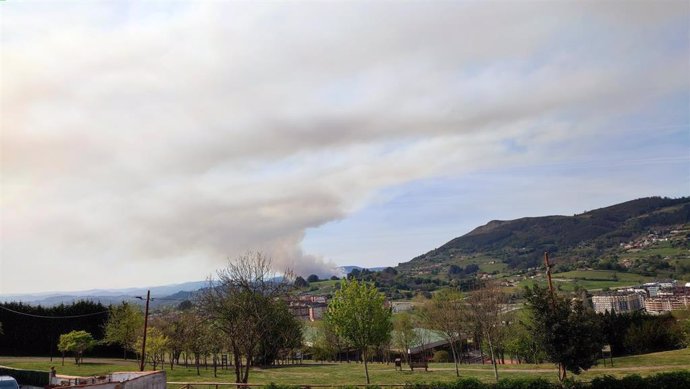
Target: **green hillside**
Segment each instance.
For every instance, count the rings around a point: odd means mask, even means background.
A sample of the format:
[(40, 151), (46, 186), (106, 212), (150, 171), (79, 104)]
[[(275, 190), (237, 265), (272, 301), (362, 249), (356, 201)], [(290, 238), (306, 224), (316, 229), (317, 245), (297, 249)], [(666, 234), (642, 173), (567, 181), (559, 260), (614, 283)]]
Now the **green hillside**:
[(404, 273), (420, 275), (427, 274), (446, 274), (452, 265), (459, 266), (477, 263), (482, 271), (498, 273), (510, 273), (541, 266), (544, 251), (549, 251), (561, 271), (583, 268), (629, 271), (648, 276), (690, 274), (689, 238), (690, 234), (690, 197), (674, 199), (657, 197), (651, 197), (634, 200), (572, 216), (529, 217), (508, 221), (492, 221), (427, 253), (399, 265), (398, 270)]

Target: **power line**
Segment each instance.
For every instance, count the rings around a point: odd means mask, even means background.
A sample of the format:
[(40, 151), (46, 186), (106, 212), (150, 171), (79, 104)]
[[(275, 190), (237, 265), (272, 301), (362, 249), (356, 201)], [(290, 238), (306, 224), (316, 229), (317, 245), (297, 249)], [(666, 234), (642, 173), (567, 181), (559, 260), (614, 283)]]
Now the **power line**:
[(21, 312), (0, 305), (0, 308), (13, 313), (30, 317), (38, 318), (53, 319), (69, 319), (85, 317), (93, 316), (102, 314), (110, 312), (108, 310), (86, 314), (77, 315), (61, 316), (55, 316), (39, 315)]

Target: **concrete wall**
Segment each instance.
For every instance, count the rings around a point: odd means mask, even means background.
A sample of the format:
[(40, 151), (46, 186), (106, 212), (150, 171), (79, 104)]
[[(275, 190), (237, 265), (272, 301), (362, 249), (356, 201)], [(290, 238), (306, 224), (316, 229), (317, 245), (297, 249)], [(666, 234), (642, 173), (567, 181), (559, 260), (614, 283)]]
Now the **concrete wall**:
[(124, 382), (124, 385), (122, 389), (166, 389), (167, 381), (166, 374), (163, 370), (158, 372), (154, 372), (150, 374), (138, 377)]
[(61, 389), (166, 389), (166, 373), (163, 371), (157, 371), (153, 372), (118, 372), (108, 375), (106, 379), (99, 382), (89, 378), (82, 378), (85, 380), (89, 380), (87, 384), (82, 385), (62, 386)]

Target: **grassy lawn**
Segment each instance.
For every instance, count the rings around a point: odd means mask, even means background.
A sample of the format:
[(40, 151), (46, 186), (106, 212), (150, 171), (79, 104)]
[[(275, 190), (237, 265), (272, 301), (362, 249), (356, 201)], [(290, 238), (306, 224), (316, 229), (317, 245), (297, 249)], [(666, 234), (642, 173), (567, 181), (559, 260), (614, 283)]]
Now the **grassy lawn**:
[[(364, 369), (362, 364), (356, 363), (306, 363), (302, 365), (291, 365), (274, 367), (265, 369), (255, 368), (250, 372), (250, 382), (261, 384), (273, 382), (284, 384), (323, 384), (327, 385), (360, 384), (364, 383)], [(674, 351), (627, 357), (614, 358), (614, 367), (599, 365), (581, 375), (579, 379), (586, 380), (605, 374), (616, 376), (632, 374), (649, 375), (657, 372), (687, 369), (690, 364), (690, 348)], [(86, 359), (82, 366), (76, 366), (72, 360), (65, 360), (65, 366), (61, 366), (59, 358), (51, 362), (46, 358), (34, 358), (0, 357), (0, 365), (39, 370), (48, 370), (51, 366), (55, 366), (59, 374), (88, 376), (93, 375), (100, 375), (116, 371), (138, 370), (137, 362), (112, 359)], [(396, 371), (392, 364), (371, 363), (369, 367), (372, 382), (380, 384), (399, 384), (410, 382), (453, 381), (455, 377), (453, 364), (430, 364), (430, 372), (418, 371)], [(172, 371), (166, 365), (166, 371), (169, 382), (234, 382), (234, 374), (232, 370), (219, 370), (217, 379), (213, 377), (212, 367), (207, 370), (202, 367), (200, 376), (193, 367), (176, 366)], [(533, 365), (523, 364), (499, 366), (499, 376), (504, 377), (542, 377), (552, 380), (556, 380), (556, 370), (552, 364)], [(494, 380), (491, 365), (460, 365), (461, 375), (475, 377), (488, 382)]]

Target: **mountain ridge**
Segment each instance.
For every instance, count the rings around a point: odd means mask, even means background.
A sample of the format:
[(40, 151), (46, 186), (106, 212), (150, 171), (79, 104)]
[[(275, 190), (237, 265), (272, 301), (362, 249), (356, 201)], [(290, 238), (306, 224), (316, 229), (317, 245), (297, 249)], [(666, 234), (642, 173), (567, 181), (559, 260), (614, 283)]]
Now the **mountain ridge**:
[(525, 217), (512, 220), (493, 220), (426, 253), (398, 265), (402, 269), (427, 262), (442, 264), (462, 256), (475, 255), (486, 255), (509, 264), (513, 268), (525, 268), (538, 265), (544, 251), (549, 251), (562, 260), (573, 262), (594, 257), (653, 228), (669, 228), (675, 225), (682, 225), (690, 222), (690, 197), (677, 198), (647, 197), (608, 206), (570, 216), (556, 215), (533, 217)]
[[(152, 295), (161, 298), (167, 298), (180, 292), (191, 292), (199, 290), (207, 285), (207, 281), (189, 281), (191, 282), (178, 283), (138, 288), (121, 288), (93, 289), (77, 291), (57, 291), (53, 292), (0, 294), (0, 302), (17, 302), (28, 303), (34, 305), (39, 305), (50, 306), (62, 304), (69, 304), (73, 302), (87, 300), (106, 304), (111, 303), (118, 303), (124, 300), (131, 300), (136, 296), (145, 296), (147, 291), (150, 290)], [(136, 302), (141, 300), (132, 300)]]

